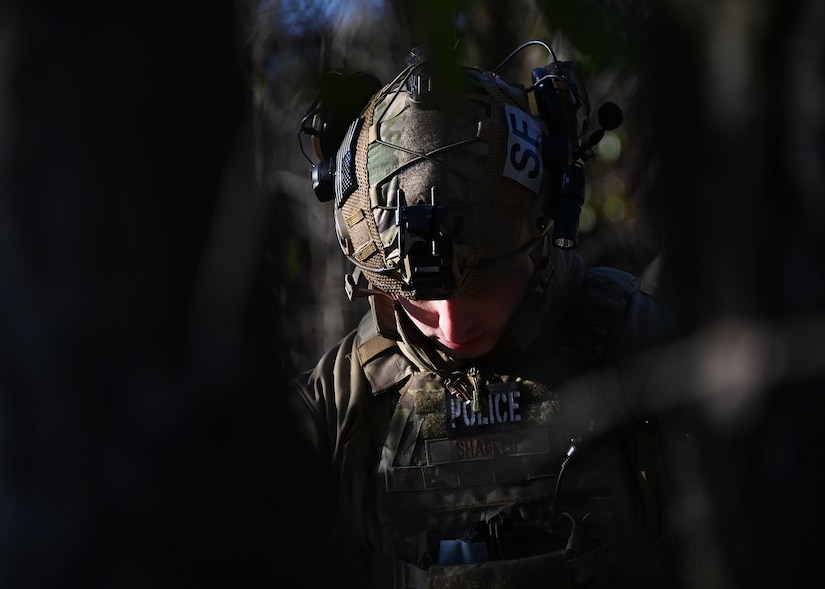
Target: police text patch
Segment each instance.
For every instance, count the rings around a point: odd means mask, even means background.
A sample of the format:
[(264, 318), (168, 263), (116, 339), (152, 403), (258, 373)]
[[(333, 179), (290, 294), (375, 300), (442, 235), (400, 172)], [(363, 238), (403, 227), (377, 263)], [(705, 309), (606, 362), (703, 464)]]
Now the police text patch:
[(457, 397), (445, 391), (445, 403), (448, 437), (467, 435), (512, 429), (513, 426), (518, 426), (523, 419), (524, 412), (521, 382), (491, 383), (482, 387), (479, 392), (479, 410), (474, 412), (472, 403), (465, 403)]

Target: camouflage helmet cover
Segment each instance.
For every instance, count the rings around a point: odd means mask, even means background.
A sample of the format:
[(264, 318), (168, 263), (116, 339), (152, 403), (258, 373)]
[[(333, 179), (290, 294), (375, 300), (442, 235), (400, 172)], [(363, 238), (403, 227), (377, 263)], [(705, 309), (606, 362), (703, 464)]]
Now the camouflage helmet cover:
[(359, 118), (351, 124), (336, 155), (335, 201), (335, 225), (340, 247), (374, 287), (392, 295), (415, 299), (435, 299), (475, 293), (497, 282), (539, 243), (552, 227), (546, 201), (549, 178), (541, 157), (542, 119), (531, 113), (527, 91), (520, 85), (510, 83), (495, 74), (475, 67), (456, 67), (457, 83), (439, 85), (439, 78), (426, 71), (426, 61), (410, 65), (372, 97)]

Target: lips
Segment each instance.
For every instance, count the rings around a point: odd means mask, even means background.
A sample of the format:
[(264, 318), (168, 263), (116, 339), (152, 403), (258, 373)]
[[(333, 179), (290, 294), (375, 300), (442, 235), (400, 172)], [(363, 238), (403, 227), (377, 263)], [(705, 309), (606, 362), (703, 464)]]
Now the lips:
[(464, 348), (471, 347), (477, 343), (482, 339), (482, 336), (478, 336), (461, 342), (456, 342), (440, 339), (439, 342), (442, 346), (451, 350), (456, 350)]

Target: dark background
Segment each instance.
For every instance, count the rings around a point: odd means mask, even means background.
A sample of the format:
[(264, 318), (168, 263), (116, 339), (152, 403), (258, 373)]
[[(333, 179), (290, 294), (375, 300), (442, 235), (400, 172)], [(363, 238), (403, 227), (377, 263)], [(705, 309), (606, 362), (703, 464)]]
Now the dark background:
[[(583, 62), (593, 104), (613, 99), (625, 110), (625, 123), (615, 132), (623, 150), (616, 161), (598, 156), (589, 165), (588, 220), (579, 247), (589, 264), (610, 263), (642, 274), (645, 286), (675, 310), (680, 338), (665, 356), (660, 412), (692, 437), (683, 456), (678, 511), (699, 540), (692, 569), (702, 571), (694, 587), (822, 586), (825, 574), (818, 564), (818, 535), (822, 528), (823, 308), (823, 186), (825, 10), (816, 0), (769, 1), (754, 6), (725, 1), (697, 11), (661, 2), (295, 2), (36, 4), (13, 0), (0, 6), (0, 566), (2, 587), (155, 587), (215, 584), (273, 586), (290, 576), (290, 537), (301, 532), (289, 508), (305, 496), (299, 467), (288, 461), (288, 424), (278, 409), (284, 379), (310, 364), (353, 324), (364, 308), (348, 304), (343, 291), (344, 260), (332, 238), (331, 210), (312, 195), (307, 162), (298, 149), (297, 127), (323, 71), (365, 69), (389, 81), (412, 46), (428, 41), (445, 46), (459, 36), (467, 63), (492, 68), (525, 39), (543, 38), (564, 58)], [(526, 73), (537, 58), (530, 53), (519, 66)]]
[(89, 4), (11, 2), (1, 6), (2, 52), (0, 219), (0, 587), (167, 587), (261, 584), (276, 577), (272, 562), (281, 508), (273, 498), (289, 499), (277, 470), (277, 393), (282, 377), (277, 348), (281, 343), (271, 276), (262, 254), (272, 207), (256, 191), (252, 163), (252, 105), (245, 37), (246, 15), (232, 2), (120, 2)]

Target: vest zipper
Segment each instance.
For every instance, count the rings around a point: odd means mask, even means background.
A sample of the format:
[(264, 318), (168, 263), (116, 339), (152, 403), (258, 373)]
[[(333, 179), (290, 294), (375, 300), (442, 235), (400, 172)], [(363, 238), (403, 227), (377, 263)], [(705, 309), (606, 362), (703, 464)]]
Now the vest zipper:
[(472, 388), (473, 411), (477, 412), (481, 410), (480, 398), (479, 397), (480, 389), (479, 385), (480, 379), (480, 375), (479, 371), (476, 367), (472, 367), (467, 371), (468, 378), (470, 381)]

